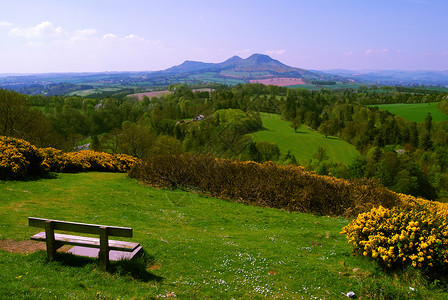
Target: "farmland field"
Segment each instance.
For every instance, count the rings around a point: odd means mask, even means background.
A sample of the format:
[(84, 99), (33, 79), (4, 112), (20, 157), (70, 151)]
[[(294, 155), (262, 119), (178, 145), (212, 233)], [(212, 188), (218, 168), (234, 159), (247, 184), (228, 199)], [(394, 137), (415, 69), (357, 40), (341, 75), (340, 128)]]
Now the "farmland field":
[(443, 113), (438, 107), (438, 103), (436, 102), (434, 103), (427, 103), (405, 104), (393, 104), (375, 105), (371, 105), (371, 107), (377, 107), (382, 110), (386, 110), (405, 119), (416, 122), (424, 122), (425, 118), (426, 118), (428, 113), (431, 113), (431, 115), (433, 122), (439, 122), (448, 120), (448, 116)]
[(282, 154), (286, 154), (288, 150), (291, 150), (291, 154), (295, 155), (298, 161), (306, 161), (310, 160), (320, 146), (325, 149), (330, 161), (335, 162), (341, 162), (347, 165), (351, 163), (358, 153), (355, 147), (338, 138), (332, 137), (327, 138), (320, 134), (303, 126), (298, 129), (296, 134), (290, 126), (290, 122), (281, 119), (280, 115), (261, 113), (264, 130), (256, 132), (250, 135), (256, 140), (272, 142), (277, 144)]
[(256, 79), (250, 80), (250, 83), (260, 83), (266, 85), (287, 86), (291, 86), (302, 85), (306, 83), (300, 78), (290, 78), (274, 77), (272, 78), (260, 79)]

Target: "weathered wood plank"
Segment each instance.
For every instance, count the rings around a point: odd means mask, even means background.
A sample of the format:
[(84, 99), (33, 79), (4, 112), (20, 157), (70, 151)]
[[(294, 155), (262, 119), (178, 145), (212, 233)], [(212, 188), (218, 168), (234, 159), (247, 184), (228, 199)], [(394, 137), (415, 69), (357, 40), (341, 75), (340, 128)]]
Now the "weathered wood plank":
[[(100, 234), (100, 227), (104, 225), (70, 222), (57, 220), (53, 220), (53, 229), (56, 230), (70, 231), (75, 232), (91, 234)], [(108, 235), (110, 236), (127, 237), (132, 238), (133, 234), (132, 228), (111, 226), (106, 226), (108, 229)], [(40, 218), (29, 217), (29, 226), (43, 228), (45, 228), (45, 222), (49, 220)]]
[(56, 248), (57, 250), (54, 234), (54, 222), (48, 220), (46, 221), (45, 222), (45, 233), (48, 238), (46, 240), (47, 258), (50, 262), (51, 261), (53, 260), (56, 253)]
[[(100, 248), (100, 239), (98, 238), (78, 236), (63, 234), (59, 234), (55, 233), (54, 235), (56, 243), (60, 243), (77, 246), (81, 246), (95, 248)], [(112, 240), (108, 240), (109, 250), (118, 250), (122, 251), (131, 252), (141, 245), (138, 243), (129, 242)], [(31, 237), (32, 240), (41, 241), (46, 241), (46, 237), (45, 232), (41, 232), (36, 234)]]
[(109, 267), (109, 253), (108, 234), (108, 227), (104, 226), (102, 226), (101, 225), (99, 235), (100, 233), (100, 249), (98, 257), (99, 257), (100, 266), (103, 271), (107, 271)]

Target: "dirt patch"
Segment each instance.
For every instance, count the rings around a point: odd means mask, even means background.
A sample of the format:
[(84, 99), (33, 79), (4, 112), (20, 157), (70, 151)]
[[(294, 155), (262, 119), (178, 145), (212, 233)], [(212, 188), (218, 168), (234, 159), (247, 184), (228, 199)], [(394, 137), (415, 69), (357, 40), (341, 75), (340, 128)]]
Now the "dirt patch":
[[(0, 240), (0, 249), (7, 251), (11, 253), (19, 253), (24, 254), (33, 253), (37, 251), (44, 250), (46, 250), (46, 244), (43, 242), (38, 242), (30, 240), (20, 241), (16, 241), (8, 239), (6, 240)], [(68, 246), (64, 246), (60, 248), (59, 247), (58, 252), (66, 252), (71, 248)]]
[(262, 79), (250, 80), (250, 83), (260, 83), (266, 85), (286, 86), (299, 85), (307, 84), (300, 78), (286, 78), (276, 77), (274, 78)]

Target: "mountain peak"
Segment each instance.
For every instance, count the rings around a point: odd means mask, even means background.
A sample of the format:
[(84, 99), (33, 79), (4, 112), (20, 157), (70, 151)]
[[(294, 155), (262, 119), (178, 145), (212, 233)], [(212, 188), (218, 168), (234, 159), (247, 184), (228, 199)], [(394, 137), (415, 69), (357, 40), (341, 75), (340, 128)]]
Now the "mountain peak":
[(272, 72), (276, 74), (281, 73), (294, 73), (294, 76), (300, 76), (306, 72), (305, 70), (291, 67), (284, 64), (277, 60), (276, 60), (265, 54), (256, 53), (244, 59), (236, 55), (220, 63), (207, 63), (187, 60), (180, 65), (169, 68), (164, 71), (170, 73), (183, 73), (202, 72), (209, 71), (220, 72), (224, 70), (231, 70), (239, 72)]
[(251, 61), (256, 61), (262, 63), (270, 62), (275, 60), (270, 57), (270, 56), (262, 54), (256, 53), (245, 59)]

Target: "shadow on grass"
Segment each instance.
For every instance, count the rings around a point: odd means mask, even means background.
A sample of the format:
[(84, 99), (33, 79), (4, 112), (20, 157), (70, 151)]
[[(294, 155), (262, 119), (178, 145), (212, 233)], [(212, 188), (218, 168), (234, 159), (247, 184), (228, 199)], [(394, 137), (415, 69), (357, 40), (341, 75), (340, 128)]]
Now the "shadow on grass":
[[(129, 276), (136, 280), (144, 282), (154, 281), (161, 282), (164, 278), (160, 276), (155, 275), (147, 271), (148, 266), (152, 266), (155, 262), (155, 258), (143, 251), (143, 254), (138, 257), (134, 257), (132, 260), (128, 260), (110, 261), (110, 268), (109, 272), (112, 274), (116, 274), (122, 276)], [(77, 267), (83, 267), (92, 263), (97, 264), (97, 268), (99, 269), (99, 263), (97, 258), (93, 258), (81, 256), (74, 255), (69, 253), (57, 253), (56, 260), (64, 266)]]
[(22, 179), (17, 179), (17, 181), (30, 182), (39, 181), (45, 179), (57, 179), (59, 178), (58, 173), (53, 172), (49, 172), (49, 173), (38, 176), (27, 176)]

